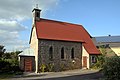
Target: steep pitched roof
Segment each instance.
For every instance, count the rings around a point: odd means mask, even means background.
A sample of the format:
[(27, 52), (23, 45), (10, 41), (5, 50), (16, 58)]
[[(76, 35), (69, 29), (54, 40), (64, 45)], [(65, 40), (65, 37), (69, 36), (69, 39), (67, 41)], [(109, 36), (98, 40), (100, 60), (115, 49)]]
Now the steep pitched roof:
[(68, 41), (83, 42), (83, 45), (88, 53), (91, 54), (100, 54), (100, 53), (95, 46), (92, 41), (88, 32), (84, 29), (82, 25), (73, 24), (64, 22), (57, 21), (44, 19), (41, 18), (40, 21), (36, 21), (35, 24), (37, 34), (37, 38), (42, 39), (58, 40)]

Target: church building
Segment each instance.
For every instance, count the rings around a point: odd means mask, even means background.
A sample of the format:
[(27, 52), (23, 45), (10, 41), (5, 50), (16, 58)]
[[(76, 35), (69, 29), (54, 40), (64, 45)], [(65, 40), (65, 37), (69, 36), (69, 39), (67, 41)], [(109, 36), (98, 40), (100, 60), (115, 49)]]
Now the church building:
[[(91, 65), (95, 63), (96, 61), (96, 56), (100, 54), (99, 50), (96, 47), (92, 41), (91, 37), (90, 35), (82, 25), (69, 23), (65, 22), (58, 21), (46, 19), (41, 18), (40, 15), (41, 10), (40, 10), (37, 8), (36, 8), (32, 10), (33, 16), (33, 22), (30, 39), (30, 50), (24, 51), (22, 52), (24, 53), (19, 54), (20, 58), (20, 66), (22, 70), (26, 71), (30, 71), (41, 72), (41, 67), (45, 67), (42, 65), (45, 65), (46, 66), (51, 64), (53, 67), (53, 71), (57, 71), (75, 69), (80, 69), (84, 68), (89, 69)], [(26, 54), (27, 53), (29, 54)]]

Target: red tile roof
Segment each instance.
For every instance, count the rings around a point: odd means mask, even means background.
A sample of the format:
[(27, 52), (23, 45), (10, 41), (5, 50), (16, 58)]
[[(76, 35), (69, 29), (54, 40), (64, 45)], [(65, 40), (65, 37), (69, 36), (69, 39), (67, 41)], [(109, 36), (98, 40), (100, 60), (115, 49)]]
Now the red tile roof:
[(56, 40), (71, 41), (79, 42), (83, 42), (83, 45), (88, 53), (91, 54), (100, 54), (100, 53), (97, 49), (93, 43), (91, 38), (90, 37), (89, 33), (84, 29), (82, 25), (73, 24), (64, 22), (57, 21), (44, 19), (41, 18), (40, 21), (36, 21), (35, 25), (36, 27), (37, 37), (40, 39), (45, 39)]

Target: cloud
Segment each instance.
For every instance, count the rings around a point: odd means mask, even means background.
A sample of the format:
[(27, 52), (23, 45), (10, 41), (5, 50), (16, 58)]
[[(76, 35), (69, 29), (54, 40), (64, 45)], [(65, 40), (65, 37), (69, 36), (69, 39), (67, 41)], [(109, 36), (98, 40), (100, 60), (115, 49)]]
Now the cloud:
[(3, 30), (0, 30), (0, 41), (1, 43), (5, 43), (7, 40), (11, 40), (15, 39), (19, 37), (18, 32), (11, 32)]
[(25, 42), (24, 40), (20, 40), (19, 37), (20, 37), (19, 33), (22, 31), (28, 30), (27, 29), (27, 28), (16, 21), (2, 20), (0, 20), (0, 44), (5, 45), (3, 46), (7, 47), (8, 50), (6, 51), (11, 51), (16, 48), (18, 48), (14, 46), (19, 46), (17, 47), (22, 46), (24, 45), (25, 47), (25, 45), (28, 46), (28, 45), (26, 45), (27, 43), (27, 40), (25, 44)]
[[(19, 50), (23, 50), (24, 48), (29, 46), (28, 43), (28, 41), (19, 39), (20, 35), (19, 37), (19, 32), (15, 31), (11, 32), (10, 31), (0, 30), (0, 44), (6, 46), (4, 47), (8, 50), (7, 51)], [(21, 48), (21, 46), (22, 46), (22, 47)]]
[(41, 0), (41, 2), (38, 1), (38, 4), (40, 8), (44, 10), (44, 9), (47, 10), (53, 7), (56, 7), (58, 5), (59, 1), (60, 0)]
[(41, 10), (45, 11), (51, 8), (56, 6), (58, 4), (59, 0), (0, 0), (0, 16), (1, 14), (0, 19), (4, 19), (2, 18), (7, 19), (12, 19), (21, 20), (29, 18), (31, 18), (31, 12), (33, 8), (34, 8), (36, 4), (38, 4), (40, 9), (43, 9)]
[(23, 50), (19, 47), (21, 46), (28, 47), (28, 41), (22, 40), (19, 39), (20, 35), (19, 37), (19, 32), (15, 31), (11, 32), (10, 31), (0, 30), (0, 44), (5, 46), (7, 50), (8, 51), (12, 51), (17, 49), (18, 50)]
[[(29, 9), (30, 5), (29, 7), (30, 4), (28, 0), (23, 0), (25, 1), (21, 0), (1, 0), (0, 3), (0, 16), (1, 14), (0, 18), (4, 19), (2, 18), (7, 19), (21, 19), (29, 17), (27, 16), (25, 15), (29, 15), (29, 13), (30, 7)], [(29, 5), (26, 4), (29, 3)]]
[(17, 39), (19, 36), (19, 32), (22, 31), (26, 30), (27, 28), (16, 21), (1, 19), (0, 22), (0, 42), (3, 42), (7, 40), (11, 40), (12, 42), (12, 39)]
[[(16, 41), (9, 41), (6, 43), (7, 45), (6, 47), (5, 45), (5, 49), (7, 49), (7, 52), (15, 51), (19, 50), (23, 50), (27, 48), (28, 48), (29, 44), (28, 46), (28, 41), (18, 40)], [(8, 45), (8, 44), (9, 44), (10, 45)]]
[[(32, 9), (36, 7), (36, 4), (38, 4), (40, 9), (41, 9), (44, 14), (47, 10), (48, 10), (52, 9), (58, 5), (59, 1), (60, 0), (0, 0), (0, 44), (4, 45), (8, 50), (8, 51), (12, 51), (14, 49), (22, 49), (26, 47), (28, 47), (28, 41), (24, 40), (25, 39), (20, 39), (20, 35), (21, 31), (26, 31), (28, 27), (27, 25), (27, 27), (21, 24), (21, 22), (26, 21), (24, 20), (31, 19), (32, 17)], [(42, 14), (41, 16), (43, 16)], [(28, 32), (27, 34), (29, 34)]]
[(26, 29), (27, 28), (16, 21), (10, 20), (5, 20), (1, 19), (0, 22), (0, 30), (13, 31), (22, 31)]

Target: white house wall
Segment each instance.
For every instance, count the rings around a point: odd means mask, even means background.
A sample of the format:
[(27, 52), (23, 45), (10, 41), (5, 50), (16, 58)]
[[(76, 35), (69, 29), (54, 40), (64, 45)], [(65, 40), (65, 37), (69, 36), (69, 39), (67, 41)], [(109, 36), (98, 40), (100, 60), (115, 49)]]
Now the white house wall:
[(87, 58), (87, 68), (89, 69), (90, 64), (89, 63), (89, 55), (87, 51), (85, 49), (83, 45), (82, 47), (82, 67), (83, 65), (83, 56), (86, 56)]
[(111, 49), (116, 53), (116, 55), (120, 56), (120, 43), (111, 43), (109, 44)]
[(36, 66), (36, 73), (38, 69), (38, 41), (36, 33), (36, 28), (34, 26), (33, 28), (31, 37), (30, 48), (34, 49), (35, 60)]
[(118, 55), (116, 56), (120, 56), (120, 47), (111, 47), (111, 49)]
[(114, 51), (116, 55), (120, 56), (120, 43), (116, 42), (117, 43), (113, 42), (115, 43), (110, 42), (112, 43), (105, 42), (107, 43), (98, 43), (99, 47), (101, 45), (105, 45), (109, 44), (109, 45), (112, 51), (113, 50)]

